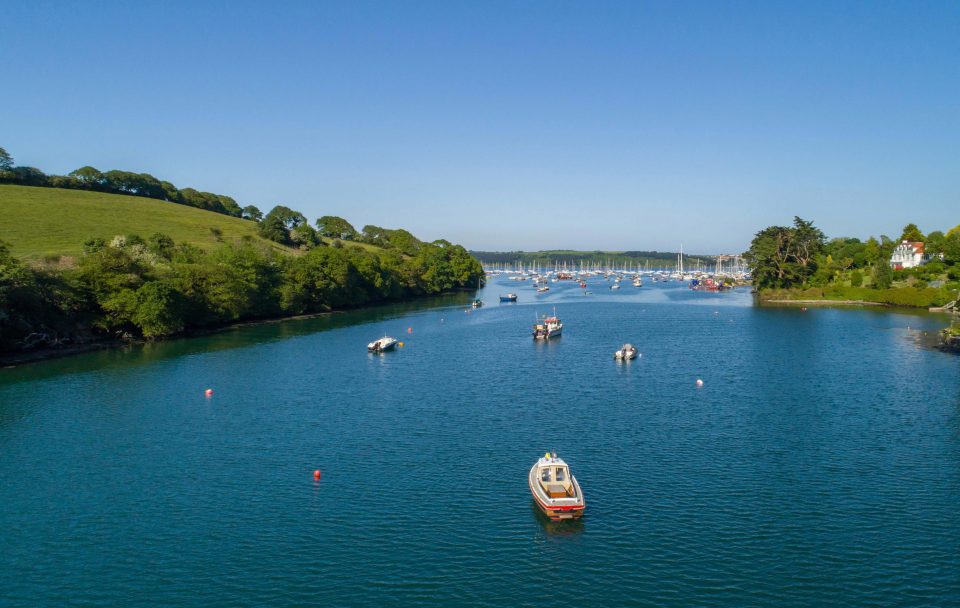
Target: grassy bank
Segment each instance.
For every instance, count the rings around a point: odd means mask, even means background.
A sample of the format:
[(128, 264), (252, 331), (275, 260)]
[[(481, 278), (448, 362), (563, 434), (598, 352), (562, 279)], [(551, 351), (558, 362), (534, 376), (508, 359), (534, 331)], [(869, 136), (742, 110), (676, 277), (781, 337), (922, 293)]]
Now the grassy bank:
[(166, 234), (178, 243), (185, 243), (209, 251), (222, 242), (233, 242), (245, 239), (280, 250), (287, 248), (259, 237), (255, 222), (196, 208), (153, 199), (85, 191), (0, 184), (0, 238), (9, 243), (12, 255), (22, 259), (35, 259), (56, 255), (75, 256), (81, 253), (83, 243), (92, 238), (112, 239), (115, 235), (139, 234), (145, 237), (158, 232)]
[(893, 287), (885, 289), (878, 289), (863, 287), (829, 286), (824, 288), (790, 289), (764, 289), (759, 292), (760, 302), (789, 301), (835, 301), (839, 303), (851, 303), (860, 302), (899, 306), (925, 308), (942, 306), (956, 298), (956, 292), (942, 288)]

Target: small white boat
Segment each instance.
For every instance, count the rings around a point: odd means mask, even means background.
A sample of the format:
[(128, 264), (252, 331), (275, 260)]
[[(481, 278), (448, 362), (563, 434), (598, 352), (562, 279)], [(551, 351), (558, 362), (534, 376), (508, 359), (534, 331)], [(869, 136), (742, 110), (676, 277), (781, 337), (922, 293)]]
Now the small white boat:
[(629, 343), (625, 344), (613, 354), (616, 360), (631, 360), (636, 358), (638, 354), (637, 348)]
[(609, 286), (611, 290), (616, 290), (620, 289), (620, 285), (619, 283), (615, 283)]
[(390, 351), (395, 349), (399, 341), (392, 337), (385, 336), (368, 344), (368, 351), (372, 353), (381, 353)]
[(540, 509), (552, 520), (557, 521), (581, 518), (585, 508), (585, 503), (582, 491), (575, 477), (571, 474), (568, 466), (563, 460), (548, 452), (533, 465), (528, 474), (528, 485), (535, 501)]

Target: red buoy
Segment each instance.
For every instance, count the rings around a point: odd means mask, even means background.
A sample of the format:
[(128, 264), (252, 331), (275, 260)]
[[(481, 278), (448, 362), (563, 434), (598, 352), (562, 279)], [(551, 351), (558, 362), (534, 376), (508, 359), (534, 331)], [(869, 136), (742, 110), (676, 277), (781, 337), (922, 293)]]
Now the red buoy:
[(407, 333), (412, 333), (412, 327), (408, 327), (407, 331), (409, 332)]
[(321, 471), (318, 469), (313, 472), (313, 476), (314, 480), (320, 480), (321, 476)]
[(206, 389), (204, 393), (206, 397), (211, 397), (213, 394), (213, 390), (209, 388), (207, 389)]

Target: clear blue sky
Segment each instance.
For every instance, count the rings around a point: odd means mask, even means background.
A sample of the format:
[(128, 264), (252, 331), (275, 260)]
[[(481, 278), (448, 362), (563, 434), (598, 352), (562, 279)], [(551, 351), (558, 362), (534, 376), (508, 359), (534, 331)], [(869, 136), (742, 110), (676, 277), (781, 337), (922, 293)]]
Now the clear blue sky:
[(5, 2), (0, 27), (0, 143), (22, 164), (61, 174), (83, 165), (150, 172), (179, 186), (224, 193), (267, 210), (279, 202), (314, 217), (340, 214), (359, 227), (366, 223), (406, 228), (425, 239), (445, 237), (475, 249), (593, 248), (716, 251), (742, 251), (758, 229), (802, 214), (833, 236), (887, 233), (894, 238), (912, 220), (927, 232), (960, 224), (960, 2), (848, 2), (682, 2), (359, 2), (335, 3)]

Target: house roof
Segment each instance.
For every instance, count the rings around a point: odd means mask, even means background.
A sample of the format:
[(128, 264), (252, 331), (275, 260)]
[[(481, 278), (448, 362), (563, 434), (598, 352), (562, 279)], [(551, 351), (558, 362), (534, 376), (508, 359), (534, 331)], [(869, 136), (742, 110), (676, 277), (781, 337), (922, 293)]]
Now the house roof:
[(913, 249), (914, 253), (919, 254), (924, 254), (924, 242), (919, 242), (903, 241), (900, 246), (906, 245)]

